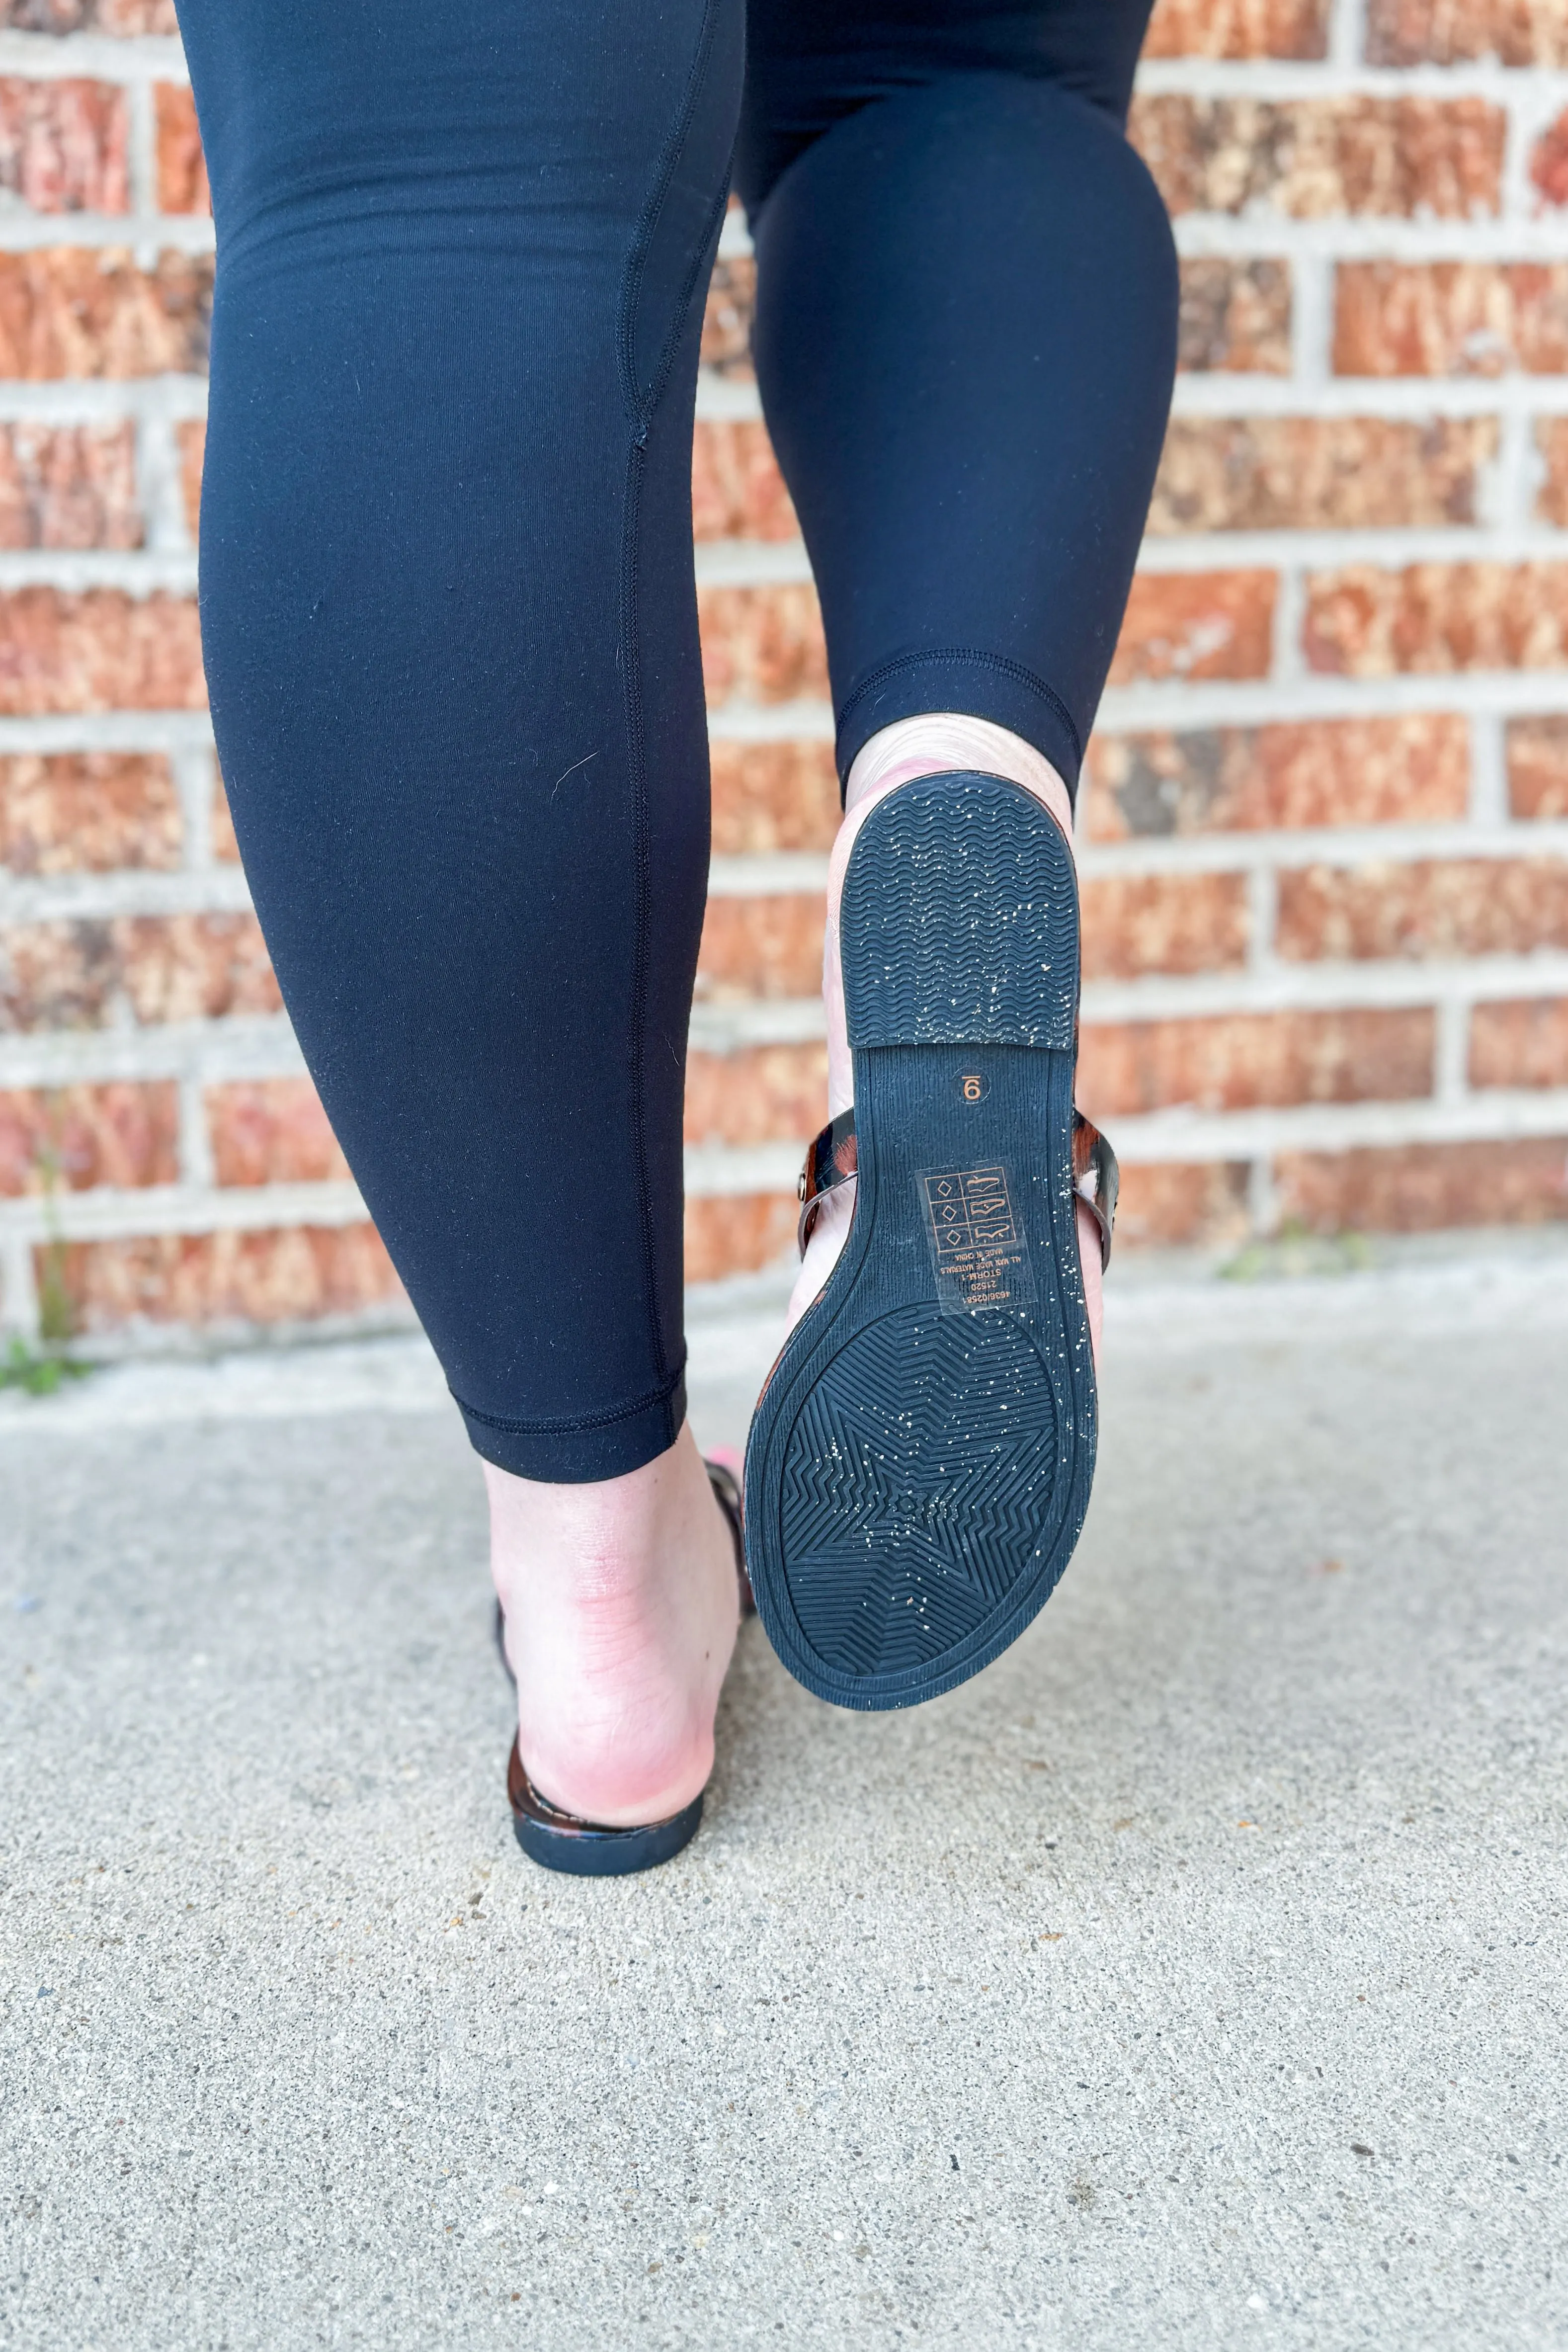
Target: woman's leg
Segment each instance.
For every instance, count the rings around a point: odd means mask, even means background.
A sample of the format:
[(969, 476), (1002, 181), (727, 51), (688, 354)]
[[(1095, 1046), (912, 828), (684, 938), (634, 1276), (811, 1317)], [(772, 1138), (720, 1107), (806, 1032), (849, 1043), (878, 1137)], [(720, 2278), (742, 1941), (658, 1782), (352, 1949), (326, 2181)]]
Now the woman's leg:
[[(1066, 817), (1124, 610), (1164, 431), (1174, 365), (1176, 278), (1169, 230), (1155, 191), (1122, 132), (1150, 0), (1038, 0), (1033, 7), (955, 0), (752, 0), (747, 93), (737, 164), (759, 247), (758, 362), (767, 415), (802, 522), (822, 599), (849, 811), (901, 779), (966, 766), (1010, 776)], [(795, 1318), (820, 1292), (850, 1227), (851, 1194), (825, 1199), (790, 1307)], [(849, 1108), (853, 1091), (829, 919), (830, 1117)], [(1092, 1321), (1099, 1327), (1099, 1264), (1085, 1248)]]
[(752, 0), (747, 90), (737, 175), (752, 214), (759, 260), (756, 356), (766, 415), (801, 520), (821, 598), (838, 718), (841, 774), (879, 729), (923, 712), (950, 710), (991, 720), (1037, 747), (1072, 791), (1122, 618), (1161, 446), (1174, 372), (1177, 281), (1168, 221), (1149, 175), (1124, 139), (1122, 124), (1150, 0)]
[(687, 1017), (706, 878), (706, 758), (690, 551), (690, 433), (702, 296), (724, 201), (742, 72), (741, 1), (495, 0), (179, 0), (214, 189), (219, 254), (202, 541), (203, 626), (218, 746), (247, 872), (295, 1027), (336, 1129), (493, 1476), (497, 1563), (518, 1667), (527, 1760), (553, 1800), (601, 1818), (647, 1819), (700, 1787), (736, 1611), (728, 1538), (683, 1425), (681, 1108)]
[(1176, 356), (1176, 274), (1168, 222), (1122, 126), (1148, 0), (756, 0), (738, 172), (758, 254), (756, 356), (765, 411), (800, 519), (822, 604), (848, 814), (830, 868), (825, 988), (832, 1135), (786, 1346), (759, 1404), (747, 1459), (752, 1578), (768, 1631), (808, 1687), (852, 1706), (902, 1706), (955, 1685), (1018, 1636), (1066, 1566), (1087, 1504), (1095, 1449), (1101, 1193), (1113, 1173), (1072, 1109), (1078, 919), (1071, 849), (1072, 791), (1119, 631), (1163, 436)]

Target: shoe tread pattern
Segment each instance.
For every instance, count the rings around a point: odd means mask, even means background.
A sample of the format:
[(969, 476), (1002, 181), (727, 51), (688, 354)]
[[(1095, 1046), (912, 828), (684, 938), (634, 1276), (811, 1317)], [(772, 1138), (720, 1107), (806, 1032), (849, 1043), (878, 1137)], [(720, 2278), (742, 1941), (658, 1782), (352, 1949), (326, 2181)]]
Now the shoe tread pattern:
[(1039, 1553), (1038, 1496), (1057, 1466), (1057, 1418), (1048, 1376), (1027, 1328), (1011, 1318), (951, 1318), (905, 1307), (851, 1339), (810, 1392), (792, 1436), (784, 1473), (782, 1521), (795, 1612), (805, 1637), (826, 1664), (843, 1674), (864, 1676), (921, 1669), (969, 1639), (1011, 1591)]
[(1002, 779), (976, 775), (946, 775), (915, 781), (890, 793), (868, 816), (852, 853), (842, 897), (841, 936), (856, 944), (842, 964), (851, 1047), (898, 1043), (997, 1043), (1071, 1051), (1078, 995), (1079, 932), (1071, 851), (1054, 820), (1031, 793)]

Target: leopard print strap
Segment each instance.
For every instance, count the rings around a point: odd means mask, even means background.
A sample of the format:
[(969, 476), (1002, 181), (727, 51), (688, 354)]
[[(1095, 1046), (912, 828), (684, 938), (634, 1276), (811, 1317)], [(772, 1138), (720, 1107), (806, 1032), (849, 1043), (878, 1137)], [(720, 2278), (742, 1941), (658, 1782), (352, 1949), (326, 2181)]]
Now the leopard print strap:
[(1073, 1115), (1073, 1172), (1075, 1194), (1091, 1209), (1100, 1231), (1103, 1270), (1109, 1265), (1119, 1189), (1119, 1165), (1113, 1150), (1104, 1135), (1075, 1108)]
[(852, 1108), (829, 1123), (810, 1145), (799, 1183), (800, 1214), (798, 1225), (798, 1246), (803, 1258), (824, 1194), (856, 1177), (858, 1165), (855, 1121)]

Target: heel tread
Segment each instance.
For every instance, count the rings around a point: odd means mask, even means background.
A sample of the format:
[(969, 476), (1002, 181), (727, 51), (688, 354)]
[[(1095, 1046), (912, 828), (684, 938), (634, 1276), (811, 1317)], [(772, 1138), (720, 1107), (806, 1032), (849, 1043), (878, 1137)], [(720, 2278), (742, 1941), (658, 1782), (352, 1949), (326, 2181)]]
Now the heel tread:
[(903, 785), (872, 811), (851, 855), (839, 916), (850, 1045), (988, 1042), (1071, 1051), (1078, 1009), (1079, 938), (1076, 879), (1071, 850), (1051, 816), (1029, 792), (1001, 778), (946, 773)]

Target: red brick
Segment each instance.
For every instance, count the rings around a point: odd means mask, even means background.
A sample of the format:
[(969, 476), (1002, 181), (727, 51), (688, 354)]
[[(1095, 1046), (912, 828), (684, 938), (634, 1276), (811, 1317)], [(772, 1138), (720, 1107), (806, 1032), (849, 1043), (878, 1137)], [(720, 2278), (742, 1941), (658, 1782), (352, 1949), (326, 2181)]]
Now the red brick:
[(1147, 679), (1244, 678), (1266, 676), (1269, 669), (1277, 580), (1272, 571), (1254, 570), (1206, 573), (1139, 574), (1134, 580), (1111, 674), (1111, 683), (1119, 685)]
[(68, 377), (130, 379), (155, 373), (205, 372), (214, 265), (210, 257), (163, 253), (151, 270), (139, 268), (129, 248), (58, 247), (0, 255), (0, 376), (36, 381)]
[(310, 1227), (191, 1235), (160, 1235), (68, 1244), (59, 1254), (59, 1276), (78, 1329), (89, 1334), (141, 1321), (193, 1325), (289, 1323), (362, 1311), (399, 1300), (402, 1287), (372, 1225), (362, 1223), (340, 1227)]
[(694, 1051), (688, 1058), (685, 1113), (686, 1143), (744, 1146), (779, 1140), (805, 1142), (820, 1129), (827, 1117), (827, 1055), (824, 1043), (754, 1046), (724, 1055)]
[(685, 1279), (690, 1283), (710, 1282), (736, 1274), (757, 1271), (793, 1254), (799, 1209), (793, 1192), (752, 1195), (688, 1198), (685, 1204)]
[(1275, 1164), (1275, 1181), (1281, 1217), (1326, 1234), (1348, 1230), (1424, 1231), (1467, 1225), (1535, 1223), (1568, 1217), (1568, 1137), (1364, 1149), (1338, 1154), (1284, 1154)]
[[(1236, 678), (1267, 675), (1277, 576), (1267, 570), (1205, 573), (1140, 574), (1134, 581), (1112, 675), (1113, 684), (1164, 677)], [(813, 588), (804, 583), (772, 587), (705, 589), (699, 595), (706, 681), (711, 704), (732, 698), (766, 702), (827, 696), (830, 691), (820, 614)]]
[[(95, 29), (110, 35), (127, 37), (148, 34), (171, 36), (180, 32), (173, 0), (89, 0), (85, 9), (87, 22)], [(62, 0), (35, 0), (35, 5), (58, 9), (62, 5)]]
[(1428, 1009), (1280, 1013), (1084, 1026), (1077, 1098), (1096, 1121), (1185, 1105), (1211, 1113), (1310, 1102), (1408, 1099), (1430, 1095), (1436, 1016)]
[(748, 379), (752, 374), (751, 337), (756, 289), (756, 265), (751, 256), (718, 258), (714, 269), (707, 298), (701, 344), (701, 362), (719, 375)]
[(694, 444), (693, 501), (695, 536), (699, 541), (731, 537), (758, 541), (789, 541), (799, 536), (799, 524), (764, 425), (754, 420), (698, 421)]
[(347, 1179), (350, 1169), (312, 1084), (302, 1076), (211, 1086), (204, 1093), (204, 1108), (219, 1185), (226, 1187)]
[(1436, 419), (1417, 424), (1370, 418), (1300, 416), (1176, 419), (1169, 428), (1149, 519), (1154, 534), (1279, 528), (1361, 529), (1474, 523), (1479, 468), (1496, 456), (1499, 430), (1495, 418)]
[(1470, 1085), (1479, 1087), (1568, 1087), (1568, 998), (1543, 998), (1482, 1003), (1474, 1007), (1471, 1017), (1469, 1069)]
[(199, 538), (200, 500), (206, 427), (205, 418), (183, 420), (176, 427), (176, 441), (180, 457), (182, 491), (187, 529), (193, 544)]
[(719, 703), (732, 697), (770, 702), (803, 698), (825, 698), (830, 692), (821, 617), (813, 587), (802, 583), (767, 587), (712, 587), (699, 592), (705, 680), (710, 703)]
[(240, 856), (231, 811), (221, 777), (214, 786), (210, 819), (212, 855), (218, 863), (239, 864)]
[(1144, 1245), (1212, 1245), (1243, 1239), (1249, 1226), (1247, 1202), (1249, 1171), (1246, 1163), (1124, 1163), (1116, 1223), (1117, 1250)]
[(786, 999), (816, 995), (821, 990), (825, 905), (822, 897), (805, 892), (747, 898), (716, 896), (709, 898), (697, 970), (696, 996), (706, 1002), (724, 1002), (750, 997)]
[(171, 1082), (71, 1085), (53, 1089), (0, 1092), (0, 1193), (14, 1196), (104, 1187), (132, 1189), (175, 1182), (178, 1177), (179, 1109), (177, 1089)]
[(140, 1024), (275, 1013), (281, 1003), (255, 918), (247, 914), (212, 914), (68, 920), (11, 927), (0, 946), (0, 1031), (100, 1028), (131, 1020)]
[(142, 543), (143, 531), (136, 488), (134, 429), (130, 423), (56, 426), (29, 421), (0, 425), (0, 549), (135, 549)]
[(1562, 528), (1568, 525), (1568, 418), (1552, 418), (1538, 422), (1535, 430), (1537, 446), (1543, 462), (1545, 477), (1537, 496), (1536, 513), (1540, 519)]
[(1274, 58), (1317, 59), (1326, 57), (1330, 0), (1157, 0), (1144, 47), (1145, 58), (1168, 58), (1190, 55), (1226, 58)]
[(171, 869), (180, 864), (183, 829), (179, 798), (168, 761), (162, 755), (85, 753), (0, 757), (0, 867), (20, 877), (122, 868)]
[(1291, 366), (1291, 277), (1288, 263), (1271, 259), (1243, 260), (1218, 257), (1188, 257), (1181, 259), (1177, 368), (1184, 372), (1222, 372), (1288, 374)]
[(1568, 861), (1552, 858), (1511, 860), (1459, 860), (1370, 864), (1350, 868), (1318, 866), (1280, 875), (1277, 951), (1288, 960), (1421, 958), (1528, 953), (1568, 947)]
[(0, 714), (77, 713), (103, 709), (202, 709), (205, 700), (196, 603), (160, 593), (141, 600), (117, 590), (96, 590), (73, 594), (37, 585), (0, 595)]
[(1246, 960), (1249, 933), (1247, 880), (1240, 874), (1111, 877), (1085, 880), (1081, 891), (1082, 970), (1085, 980), (1134, 977), (1147, 972), (1186, 973), (1238, 967)]
[(85, 79), (40, 79), (0, 76), (0, 187), (37, 213), (82, 211), (119, 215), (130, 209), (128, 159), (129, 125), (125, 91), (112, 84)]
[(1521, 819), (1551, 819), (1568, 816), (1568, 717), (1552, 715), (1511, 720), (1506, 730), (1511, 814)]
[(1418, 563), (1396, 572), (1361, 564), (1308, 576), (1304, 646), (1310, 666), (1316, 671), (1366, 677), (1484, 669), (1560, 668), (1568, 657), (1568, 563)]
[(1426, 714), (1098, 738), (1092, 746), (1082, 820), (1088, 838), (1102, 841), (1223, 831), (1441, 822), (1463, 818), (1469, 802), (1469, 747), (1468, 724), (1457, 715)]
[(791, 741), (752, 744), (720, 740), (712, 744), (713, 812), (712, 846), (715, 854), (737, 856), (796, 851), (821, 851), (831, 847), (840, 822), (840, 793), (832, 749), (828, 743)]
[(1205, 99), (1168, 93), (1134, 100), (1130, 128), (1172, 212), (1241, 213), (1265, 208), (1301, 219), (1343, 215), (1409, 217), (1421, 213), (1461, 220), (1499, 211), (1507, 119), (1502, 110), (1479, 99), (1352, 96), (1278, 103), (1250, 99)]
[(274, 1013), (281, 1008), (281, 999), (257, 923), (249, 912), (122, 919), (110, 927), (122, 942), (126, 986), (134, 1017), (142, 1024)]
[(8, 28), (58, 36), (78, 31), (92, 31), (123, 37), (149, 34), (177, 35), (178, 26), (172, 0), (5, 0), (0, 6), (0, 24)]
[(1531, 374), (1559, 374), (1568, 371), (1568, 264), (1458, 262), (1416, 264), (1375, 261), (1341, 263), (1336, 271), (1333, 365), (1338, 375), (1375, 377), (1497, 376), (1515, 370)]
[(1539, 137), (1531, 150), (1529, 170), (1530, 181), (1548, 205), (1560, 206), (1568, 201), (1568, 112), (1564, 112)]
[(210, 189), (193, 96), (188, 85), (157, 85), (155, 91), (158, 203), (160, 210), (171, 214), (205, 214), (211, 211)]
[(1368, 0), (1366, 54), (1370, 63), (1387, 66), (1448, 65), (1495, 56), (1507, 67), (1568, 67), (1568, 19), (1556, 0)]
[(54, 1029), (101, 1027), (111, 1019), (113, 1008), (125, 1003), (123, 958), (108, 922), (77, 922), (11, 926), (0, 938), (0, 1030), (27, 1033)]

